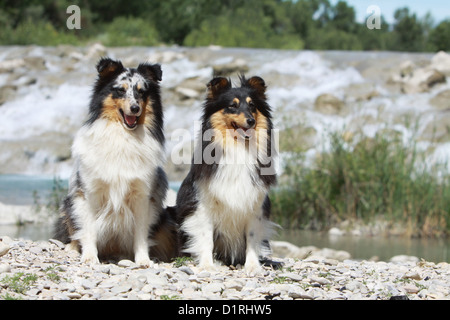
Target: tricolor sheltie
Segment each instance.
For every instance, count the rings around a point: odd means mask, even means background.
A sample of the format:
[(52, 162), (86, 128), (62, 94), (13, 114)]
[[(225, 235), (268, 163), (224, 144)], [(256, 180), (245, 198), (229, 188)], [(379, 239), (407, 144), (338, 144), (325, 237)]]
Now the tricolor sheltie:
[(168, 260), (176, 245), (176, 228), (170, 224), (170, 216), (162, 209), (168, 185), (166, 176), (163, 170), (164, 158), (163, 112), (161, 102), (159, 82), (162, 76), (160, 64), (141, 63), (137, 68), (125, 68), (121, 62), (102, 57), (96, 66), (98, 73), (89, 108), (89, 118), (76, 135), (72, 147), (72, 155), (76, 164), (69, 182), (69, 193), (61, 208), (61, 214), (56, 226), (55, 237), (69, 244), (69, 248), (81, 250), (81, 261), (88, 263), (96, 263), (109, 257), (134, 259), (137, 265), (146, 267), (152, 265), (149, 254), (149, 247), (155, 244), (156, 250), (150, 249), (151, 255), (163, 260)]
[(204, 104), (201, 133), (195, 149), (190, 171), (179, 189), (176, 206), (181, 237), (180, 243), (183, 251), (194, 256), (198, 260), (200, 268), (214, 268), (214, 258), (226, 264), (243, 265), (248, 274), (258, 273), (262, 270), (259, 260), (267, 254), (268, 242), (275, 224), (269, 221), (270, 205), (268, 194), (269, 189), (276, 181), (274, 161), (275, 152), (272, 141), (272, 132), (271, 109), (267, 102), (265, 93), (266, 87), (264, 80), (259, 77), (253, 77), (248, 80), (240, 76), (241, 87), (233, 88), (229, 79), (221, 77), (212, 79), (207, 86), (207, 96)]

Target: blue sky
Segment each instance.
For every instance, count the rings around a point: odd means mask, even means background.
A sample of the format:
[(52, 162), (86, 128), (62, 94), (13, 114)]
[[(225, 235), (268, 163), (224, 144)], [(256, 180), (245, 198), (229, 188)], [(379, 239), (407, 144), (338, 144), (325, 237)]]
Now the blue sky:
[[(393, 16), (396, 9), (404, 7), (408, 7), (410, 11), (415, 13), (420, 18), (424, 17), (427, 12), (431, 13), (436, 24), (443, 20), (450, 17), (450, 0), (344, 0), (355, 9), (357, 20), (360, 22), (365, 21), (366, 15), (367, 17), (366, 10), (370, 5), (376, 5), (380, 7), (381, 13), (389, 24), (395, 20)], [(337, 3), (340, 0), (329, 0), (333, 4)]]

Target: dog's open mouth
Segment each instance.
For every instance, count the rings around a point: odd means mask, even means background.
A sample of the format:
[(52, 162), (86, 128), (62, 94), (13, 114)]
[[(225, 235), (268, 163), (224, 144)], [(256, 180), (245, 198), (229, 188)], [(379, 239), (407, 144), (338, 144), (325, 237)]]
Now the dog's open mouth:
[(121, 108), (120, 111), (120, 112), (123, 118), (125, 127), (128, 129), (132, 130), (136, 128), (139, 118), (139, 116), (129, 115), (125, 114)]
[(250, 139), (254, 134), (255, 129), (254, 131), (253, 127), (249, 128), (247, 128), (240, 126), (235, 122), (232, 122), (231, 124), (235, 131), (239, 133), (242, 137), (246, 139)]

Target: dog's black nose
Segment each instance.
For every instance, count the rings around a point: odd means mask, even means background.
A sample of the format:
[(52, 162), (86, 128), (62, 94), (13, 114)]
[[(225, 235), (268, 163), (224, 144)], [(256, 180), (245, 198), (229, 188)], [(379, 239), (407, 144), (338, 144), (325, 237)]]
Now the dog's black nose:
[(137, 113), (140, 111), (140, 107), (137, 105), (132, 105), (130, 109), (132, 113), (136, 114)]
[(251, 118), (250, 118), (247, 119), (247, 123), (251, 128), (255, 123), (256, 122), (255, 119)]

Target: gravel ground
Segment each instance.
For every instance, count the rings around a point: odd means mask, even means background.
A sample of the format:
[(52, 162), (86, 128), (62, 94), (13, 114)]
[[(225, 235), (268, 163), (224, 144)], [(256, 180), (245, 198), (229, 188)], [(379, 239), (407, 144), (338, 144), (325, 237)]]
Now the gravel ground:
[(65, 245), (56, 240), (34, 242), (29, 240), (13, 239), (5, 236), (0, 238), (0, 299), (49, 300), (101, 300), (106, 299), (151, 300), (207, 300), (211, 299), (238, 300), (291, 300), (295, 299), (318, 300), (368, 300), (409, 299), (413, 300), (450, 299), (450, 263), (435, 263), (424, 261), (395, 263), (347, 260), (341, 261), (311, 256), (303, 260), (289, 258), (273, 259), (284, 263), (283, 268), (276, 270), (266, 267), (263, 276), (248, 277), (243, 270), (222, 266), (214, 271), (200, 271), (192, 261), (176, 261), (172, 263), (157, 263), (154, 268), (145, 269), (137, 268), (134, 262), (127, 260), (90, 266), (81, 263), (77, 252), (64, 250)]

